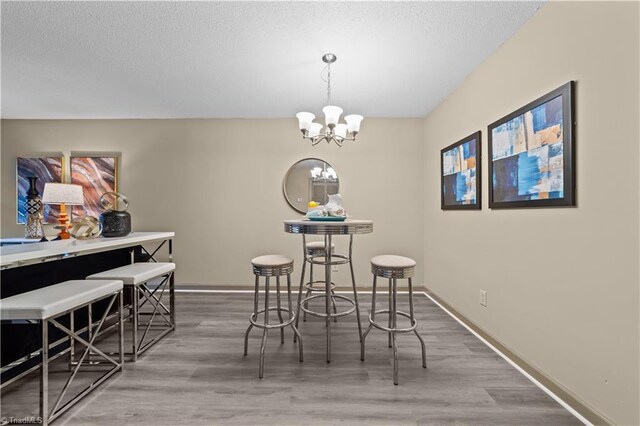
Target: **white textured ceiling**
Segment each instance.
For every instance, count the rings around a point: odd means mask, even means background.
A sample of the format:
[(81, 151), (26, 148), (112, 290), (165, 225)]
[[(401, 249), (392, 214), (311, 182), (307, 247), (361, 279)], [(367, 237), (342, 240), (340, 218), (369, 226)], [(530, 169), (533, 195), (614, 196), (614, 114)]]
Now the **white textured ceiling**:
[(155, 2), (2, 2), (2, 118), (162, 118), (195, 117), (290, 117), (302, 109), (318, 113), (325, 103), (326, 87), (320, 77), (322, 53), (333, 52), (339, 58), (332, 68), (333, 101), (348, 113), (359, 113), (369, 117), (423, 117), (537, 11), (542, 2)]

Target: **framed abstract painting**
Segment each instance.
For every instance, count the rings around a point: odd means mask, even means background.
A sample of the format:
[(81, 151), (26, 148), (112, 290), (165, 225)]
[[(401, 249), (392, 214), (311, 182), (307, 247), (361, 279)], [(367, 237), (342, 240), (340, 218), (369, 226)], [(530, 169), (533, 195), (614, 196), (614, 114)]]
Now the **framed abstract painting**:
[(504, 208), (575, 206), (574, 82), (571, 81), (488, 126), (489, 168), (489, 207), (493, 209)]
[(119, 154), (97, 156), (72, 154), (70, 161), (71, 177), (71, 184), (80, 184), (83, 188), (85, 202), (84, 206), (74, 206), (73, 211), (74, 216), (79, 217), (87, 215), (97, 217), (102, 213), (103, 209), (99, 202), (100, 198), (104, 193), (111, 192), (117, 192), (118, 174), (118, 164)]
[[(64, 176), (64, 158), (62, 154), (46, 154), (46, 155), (35, 157), (18, 157), (16, 171), (17, 221), (18, 225), (26, 223), (27, 198), (27, 192), (29, 188), (29, 177), (36, 177), (35, 187), (41, 197), (43, 193), (45, 183), (62, 183)], [(43, 215), (43, 223), (56, 223), (59, 212), (59, 206), (49, 205), (45, 205)]]
[(441, 150), (441, 210), (474, 210), (481, 209), (481, 132), (479, 131)]

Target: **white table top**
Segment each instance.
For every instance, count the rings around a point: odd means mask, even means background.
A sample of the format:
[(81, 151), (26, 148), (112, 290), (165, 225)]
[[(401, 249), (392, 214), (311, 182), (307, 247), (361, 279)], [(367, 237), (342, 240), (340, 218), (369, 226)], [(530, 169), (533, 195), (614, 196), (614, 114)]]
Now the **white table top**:
[(131, 246), (135, 246), (144, 243), (171, 239), (175, 236), (175, 232), (134, 232), (124, 237), (114, 237), (112, 238), (100, 237), (94, 239), (80, 240), (72, 239), (26, 244), (21, 244), (4, 246), (0, 247), (0, 267), (4, 269), (10, 267), (21, 266), (21, 264), (47, 258), (56, 257), (62, 258), (73, 255), (110, 250)]
[(0, 243), (3, 244), (9, 245), (10, 244), (30, 244), (40, 242), (40, 239), (34, 239), (22, 237), (16, 237), (12, 238), (4, 238), (0, 239)]

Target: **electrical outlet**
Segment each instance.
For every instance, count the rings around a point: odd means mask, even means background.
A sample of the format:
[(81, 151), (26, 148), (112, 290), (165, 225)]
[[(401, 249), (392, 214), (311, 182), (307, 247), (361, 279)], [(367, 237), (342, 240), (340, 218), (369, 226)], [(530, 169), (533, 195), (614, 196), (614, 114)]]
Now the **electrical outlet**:
[(487, 307), (487, 292), (484, 290), (480, 290), (480, 305)]

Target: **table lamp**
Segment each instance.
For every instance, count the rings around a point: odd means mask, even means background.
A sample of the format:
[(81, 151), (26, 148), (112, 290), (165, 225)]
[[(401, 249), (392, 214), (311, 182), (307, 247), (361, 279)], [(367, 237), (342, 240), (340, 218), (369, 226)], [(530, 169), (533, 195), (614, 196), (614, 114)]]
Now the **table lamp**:
[(70, 234), (68, 233), (69, 221), (66, 209), (66, 205), (83, 205), (84, 203), (83, 189), (81, 185), (54, 183), (45, 183), (42, 199), (42, 203), (47, 204), (60, 205), (60, 213), (58, 219), (59, 225), (54, 228), (61, 230), (57, 237), (60, 239), (70, 239)]

